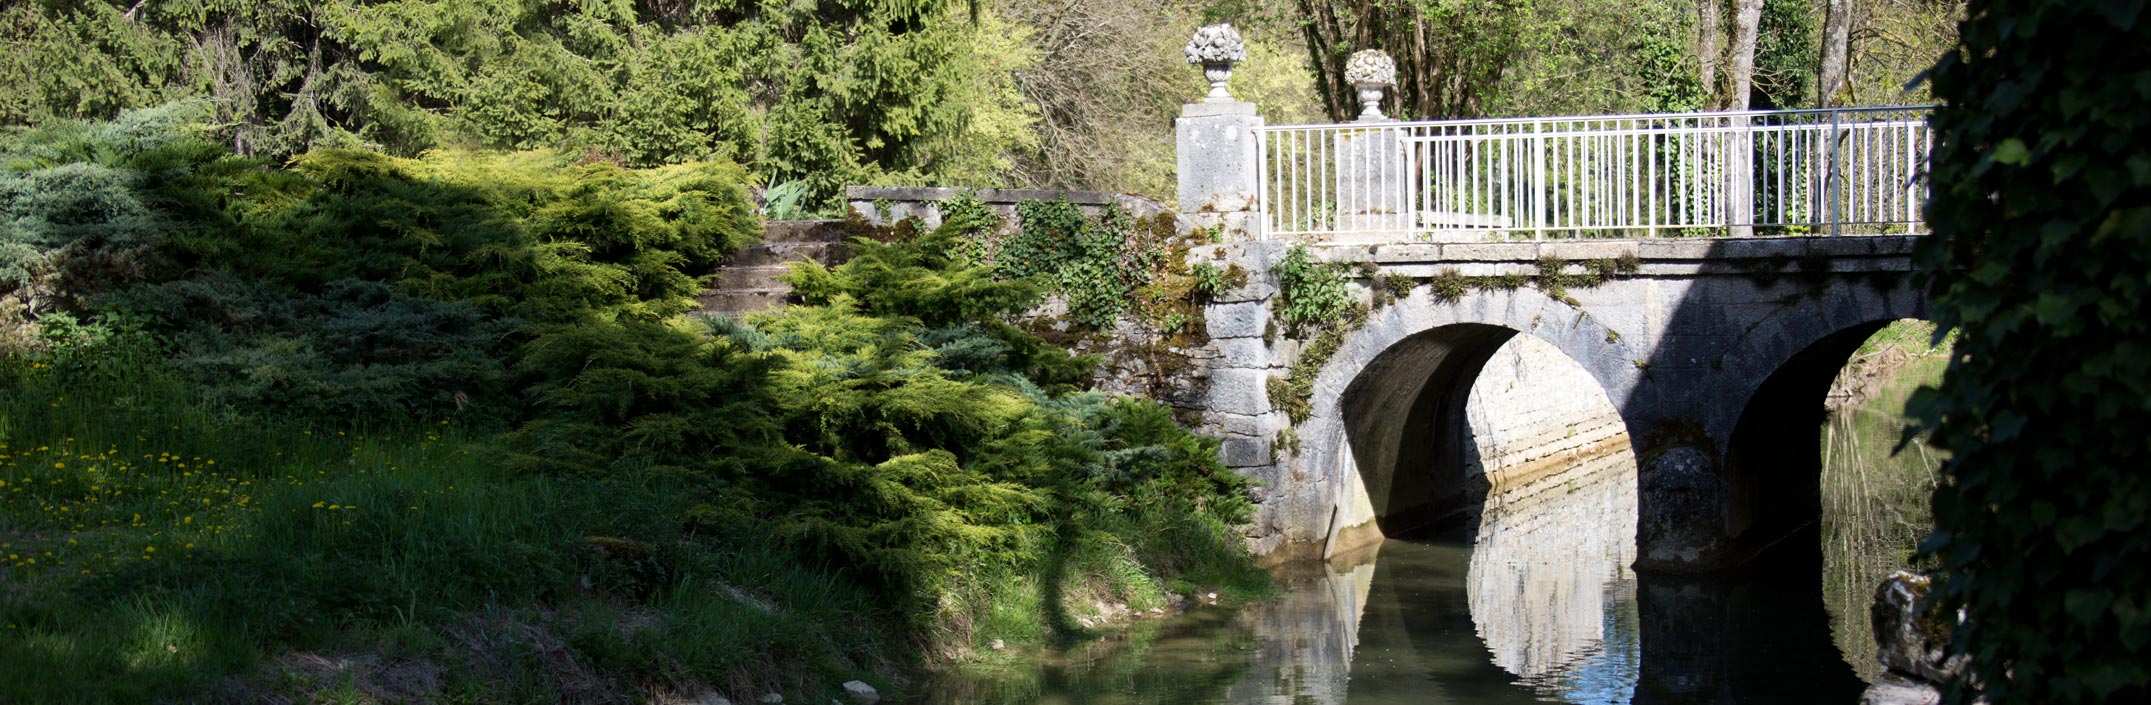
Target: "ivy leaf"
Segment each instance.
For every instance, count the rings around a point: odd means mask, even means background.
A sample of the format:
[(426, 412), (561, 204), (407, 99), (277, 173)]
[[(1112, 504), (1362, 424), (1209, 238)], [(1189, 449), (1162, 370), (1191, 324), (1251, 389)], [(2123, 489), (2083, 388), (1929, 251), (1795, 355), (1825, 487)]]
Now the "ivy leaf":
[(2014, 166), (2021, 166), (2030, 163), (2030, 153), (2022, 139), (2012, 137), (2004, 140), (1993, 149), (1991, 156), (1992, 160), (1997, 163)]

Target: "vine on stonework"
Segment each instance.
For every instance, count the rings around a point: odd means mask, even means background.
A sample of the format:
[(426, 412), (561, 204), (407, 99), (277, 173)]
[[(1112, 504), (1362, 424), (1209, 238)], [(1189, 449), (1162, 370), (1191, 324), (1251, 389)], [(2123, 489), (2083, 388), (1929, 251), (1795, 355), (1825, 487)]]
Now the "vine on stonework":
[[(1347, 335), (1365, 324), (1371, 311), (1406, 298), (1420, 283), (1415, 279), (1399, 274), (1383, 275), (1374, 263), (1316, 263), (1306, 245), (1295, 244), (1272, 269), (1280, 284), (1275, 314), (1295, 338), (1313, 328), (1314, 332), (1285, 376), (1268, 378), (1265, 389), (1273, 407), (1285, 413), (1293, 425), (1301, 423), (1312, 415), (1311, 399), (1316, 378), (1342, 345)], [(1581, 261), (1582, 273), (1569, 273), (1571, 262), (1550, 256), (1535, 262), (1536, 274), (1465, 276), (1452, 267), (1427, 280), (1436, 301), (1455, 302), (1471, 290), (1513, 290), (1528, 285), (1575, 308), (1581, 304), (1567, 292), (1572, 288), (1590, 288), (1636, 273), (1640, 267), (1640, 258), (1632, 252), (1618, 257)], [(1349, 286), (1352, 279), (1366, 280), (1370, 301), (1360, 302)], [(1618, 340), (1610, 331), (1608, 343)]]
[(1067, 308), (1066, 320), (1078, 331), (1107, 330), (1125, 315), (1164, 333), (1169, 345), (1190, 343), (1182, 337), (1201, 328), (1201, 304), (1245, 282), (1245, 273), (1236, 266), (1190, 265), (1186, 257), (1189, 246), (1207, 232), (1179, 233), (1177, 220), (1169, 213), (1136, 219), (1118, 204), (1108, 204), (1094, 217), (1066, 199), (1017, 203), (1015, 228), (1007, 230), (993, 208), (968, 193), (940, 204), (945, 220), (975, 219), (987, 225), (978, 232), (991, 234), (959, 243), (956, 254), (965, 260), (989, 267), (998, 279), (1036, 278), (1048, 296), (1059, 298)]

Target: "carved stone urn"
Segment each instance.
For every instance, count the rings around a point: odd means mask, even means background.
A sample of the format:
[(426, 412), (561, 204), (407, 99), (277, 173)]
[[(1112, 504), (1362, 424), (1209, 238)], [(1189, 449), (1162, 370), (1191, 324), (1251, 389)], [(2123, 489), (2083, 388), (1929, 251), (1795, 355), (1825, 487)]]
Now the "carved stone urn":
[(1395, 62), (1385, 52), (1375, 49), (1366, 49), (1352, 54), (1348, 59), (1345, 70), (1345, 80), (1357, 89), (1358, 98), (1363, 108), (1357, 119), (1362, 122), (1373, 122), (1387, 119), (1381, 110), (1380, 105), (1385, 89), (1395, 85), (1396, 73)]
[(1227, 87), (1234, 63), (1246, 59), (1246, 50), (1241, 37), (1228, 23), (1200, 27), (1183, 50), (1188, 63), (1202, 66), (1205, 79), (1210, 83), (1211, 88), (1204, 102), (1219, 103), (1234, 101)]

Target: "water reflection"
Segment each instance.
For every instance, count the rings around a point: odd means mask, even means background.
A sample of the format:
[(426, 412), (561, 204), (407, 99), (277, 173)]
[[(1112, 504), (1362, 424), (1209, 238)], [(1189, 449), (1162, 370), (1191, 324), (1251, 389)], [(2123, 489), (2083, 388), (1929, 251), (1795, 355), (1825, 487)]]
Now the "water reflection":
[(1467, 577), (1469, 606), (1477, 635), (1485, 642), (1495, 664), (1535, 690), (1573, 703), (1626, 703), (1633, 693), (1639, 659), (1634, 607), (1635, 578), (1628, 566), (1634, 561), (1637, 512), (1636, 466), (1631, 453), (1625, 449), (1565, 465), (1560, 471), (1489, 495), (1473, 544)]
[(1824, 457), (1821, 486), (1824, 600), (1831, 615), (1832, 636), (1845, 661), (1866, 681), (1873, 682), (1879, 673), (1869, 611), (1876, 585), (1892, 571), (1910, 566), (1912, 553), (1933, 524), (1927, 504), (1943, 454), (1918, 438), (1901, 447), (1897, 445), (1908, 423), (1903, 412), (1907, 398), (1916, 388), (1938, 382), (1946, 365), (1946, 357), (1916, 358), (1883, 379), (1871, 401), (1835, 411), (1824, 431)]
[[(936, 703), (1229, 703), (1348, 705), (1407, 703), (1604, 703), (1675, 704), (1856, 702), (1864, 685), (1854, 667), (1873, 656), (1838, 647), (1865, 644), (1867, 574), (1902, 559), (1900, 536), (1915, 529), (1873, 529), (1872, 516), (1917, 526), (1900, 503), (1842, 502), (1837, 507), (1884, 507), (1833, 514), (1827, 480), (1824, 522), (1788, 540), (1740, 574), (1694, 579), (1636, 575), (1627, 568), (1635, 558), (1636, 462), (1623, 450), (1501, 477), (1472, 530), (1385, 545), (1288, 578), (1282, 598), (1233, 611), (1210, 608), (1140, 626), (1128, 634), (988, 674), (930, 687)], [(1892, 494), (1874, 480), (1872, 466), (1852, 466), (1839, 457), (1832, 467), (1867, 474), (1868, 480), (1842, 482), (1848, 492)], [(1865, 439), (1881, 431), (1863, 428), (1846, 431)]]

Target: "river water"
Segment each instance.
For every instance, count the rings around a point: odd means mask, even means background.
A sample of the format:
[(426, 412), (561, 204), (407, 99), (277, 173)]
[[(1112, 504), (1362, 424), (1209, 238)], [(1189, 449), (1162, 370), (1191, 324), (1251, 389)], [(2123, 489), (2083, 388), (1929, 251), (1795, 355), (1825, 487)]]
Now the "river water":
[(1905, 564), (1926, 523), (1925, 501), (1937, 456), (1917, 442), (1896, 453), (1905, 395), (1940, 369), (1917, 364), (1866, 405), (1838, 412), (1825, 430), (1822, 519), (1743, 573), (1704, 580), (1640, 577), (1627, 568), (1634, 560), (1636, 464), (1627, 451), (1591, 459), (1523, 487), (1496, 489), (1474, 530), (1385, 543), (1368, 551), (1280, 577), (1281, 597), (1233, 609), (1207, 607), (1143, 623), (1102, 640), (971, 672), (928, 687), (937, 703), (1216, 703), (1381, 705), (1395, 703), (1854, 703), (1876, 671), (1866, 608), (1876, 581)]

